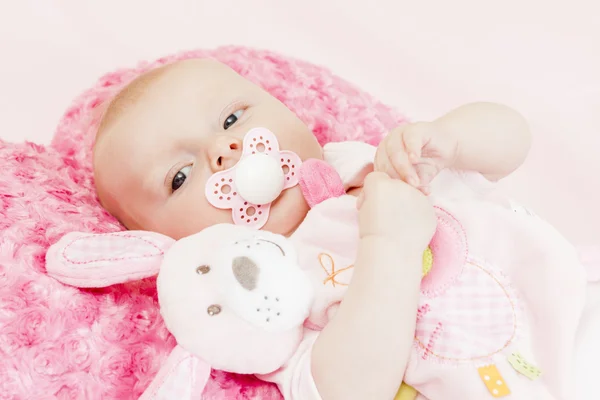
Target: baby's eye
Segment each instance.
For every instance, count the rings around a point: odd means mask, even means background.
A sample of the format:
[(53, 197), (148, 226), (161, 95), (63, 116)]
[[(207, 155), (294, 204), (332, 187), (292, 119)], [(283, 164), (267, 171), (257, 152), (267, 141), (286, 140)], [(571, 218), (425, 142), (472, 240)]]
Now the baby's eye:
[(241, 109), (229, 115), (224, 122), (223, 127), (226, 130), (234, 124), (241, 117), (245, 110)]
[(171, 186), (173, 192), (180, 188), (188, 177), (191, 170), (191, 166), (186, 166), (177, 172), (172, 181)]

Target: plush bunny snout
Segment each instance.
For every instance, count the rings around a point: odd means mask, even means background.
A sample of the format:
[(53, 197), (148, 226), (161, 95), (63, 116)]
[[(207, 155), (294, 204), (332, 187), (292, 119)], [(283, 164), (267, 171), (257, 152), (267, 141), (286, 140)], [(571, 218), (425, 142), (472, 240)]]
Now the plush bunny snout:
[(204, 359), (216, 368), (239, 373), (268, 373), (280, 367), (294, 351), (302, 336), (302, 326), (309, 314), (313, 299), (313, 289), (308, 277), (299, 267), (297, 255), (289, 240), (282, 236), (229, 224), (223, 224), (210, 227), (201, 232), (178, 241), (166, 252), (157, 281), (162, 315), (169, 329), (182, 347)]
[(223, 254), (231, 254), (231, 268), (225, 268), (221, 276), (222, 282), (219, 286), (226, 289), (225, 302), (238, 317), (255, 326), (268, 331), (282, 332), (300, 325), (308, 315), (312, 301), (312, 287), (304, 272), (299, 268), (296, 254), (287, 243), (287, 239), (264, 232), (252, 231), (247, 239), (237, 240), (223, 248)]

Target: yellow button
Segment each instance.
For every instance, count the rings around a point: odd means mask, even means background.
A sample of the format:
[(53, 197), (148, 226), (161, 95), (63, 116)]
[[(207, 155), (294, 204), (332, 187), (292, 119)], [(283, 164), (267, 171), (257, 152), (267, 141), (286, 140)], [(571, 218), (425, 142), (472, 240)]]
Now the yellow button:
[(487, 366), (478, 368), (478, 372), (481, 379), (493, 397), (497, 398), (506, 396), (511, 393), (503, 378), (498, 370), (495, 365), (491, 365)]
[(433, 254), (430, 248), (429, 247), (424, 251), (423, 255), (423, 259), (422, 272), (424, 278), (430, 271), (432, 267), (433, 263)]
[(407, 385), (403, 382), (400, 387), (394, 399), (395, 400), (415, 400), (417, 396), (418, 392), (412, 387), (408, 385)]

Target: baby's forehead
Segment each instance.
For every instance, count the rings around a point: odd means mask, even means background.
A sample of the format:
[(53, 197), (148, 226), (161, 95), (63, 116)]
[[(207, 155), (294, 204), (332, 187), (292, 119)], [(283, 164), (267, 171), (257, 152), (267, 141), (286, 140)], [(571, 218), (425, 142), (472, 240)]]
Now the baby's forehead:
[(155, 79), (149, 79), (147, 86), (147, 93), (150, 94), (154, 91), (158, 91), (172, 88), (178, 84), (185, 83), (187, 87), (193, 84), (205, 86), (210, 85), (228, 85), (232, 80), (237, 84), (247, 81), (229, 67), (224, 64), (212, 59), (190, 59), (176, 62), (161, 68), (162, 72), (156, 75)]
[(124, 158), (138, 156), (145, 159), (145, 153), (158, 151), (140, 146), (141, 141), (157, 141), (157, 146), (161, 146), (158, 142), (166, 140), (165, 135), (173, 137), (179, 126), (185, 125), (194, 113), (194, 118), (201, 116), (213, 119), (216, 105), (227, 102), (241, 94), (257, 94), (254, 85), (220, 62), (210, 59), (188, 59), (152, 70), (134, 80), (115, 96), (105, 112), (96, 137), (95, 153), (108, 151), (118, 157), (117, 153), (125, 153)]
[(114, 159), (123, 159), (135, 166), (139, 164), (135, 158), (146, 159), (149, 152), (154, 157), (159, 151), (160, 143), (155, 146), (145, 146), (141, 143), (148, 141), (163, 141), (165, 132), (172, 136), (173, 132), (161, 128), (169, 128), (170, 123), (183, 123), (185, 111), (190, 105), (188, 96), (211, 97), (205, 101), (211, 102), (216, 95), (228, 96), (229, 92), (237, 92), (244, 79), (226, 65), (211, 59), (191, 59), (178, 62), (152, 70), (135, 79), (116, 95), (107, 109), (100, 125), (96, 139), (95, 153), (110, 153)]
[(137, 106), (149, 100), (160, 98), (166, 95), (175, 95), (176, 90), (182, 87), (202, 84), (219, 85), (229, 84), (232, 79), (239, 82), (245, 80), (226, 65), (212, 59), (189, 59), (175, 62), (171, 64), (154, 69), (143, 74), (136, 78), (119, 91), (111, 101), (106, 109), (98, 130), (98, 136), (100, 136), (122, 118), (134, 111)]

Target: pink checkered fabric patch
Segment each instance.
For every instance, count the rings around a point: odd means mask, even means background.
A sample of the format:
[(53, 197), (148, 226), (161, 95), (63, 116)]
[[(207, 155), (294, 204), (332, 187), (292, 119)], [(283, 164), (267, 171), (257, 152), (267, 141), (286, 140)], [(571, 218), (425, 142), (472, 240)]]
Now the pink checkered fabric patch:
[(108, 261), (120, 261), (145, 258), (149, 258), (164, 255), (163, 249), (156, 244), (152, 237), (147, 235), (133, 234), (126, 232), (111, 233), (82, 236), (74, 238), (70, 243), (66, 245), (63, 251), (63, 256), (66, 261), (75, 264), (89, 264)]
[(415, 338), (416, 344), (423, 359), (434, 359), (447, 362), (460, 362), (483, 360), (501, 351), (509, 345), (515, 337), (517, 328), (517, 310), (516, 301), (506, 282), (487, 268), (467, 261), (460, 276), (448, 290), (441, 296), (433, 298), (422, 297), (419, 311)]
[(49, 249), (46, 256), (46, 266), (48, 274), (61, 282), (78, 287), (103, 287), (118, 283), (146, 278), (157, 274), (166, 250), (171, 246), (174, 241), (166, 236), (157, 233), (140, 231), (126, 231), (113, 233), (95, 234), (74, 232), (66, 235)]

